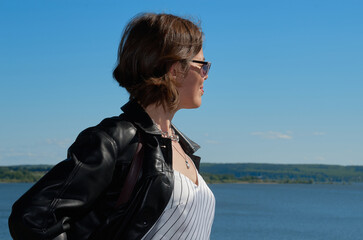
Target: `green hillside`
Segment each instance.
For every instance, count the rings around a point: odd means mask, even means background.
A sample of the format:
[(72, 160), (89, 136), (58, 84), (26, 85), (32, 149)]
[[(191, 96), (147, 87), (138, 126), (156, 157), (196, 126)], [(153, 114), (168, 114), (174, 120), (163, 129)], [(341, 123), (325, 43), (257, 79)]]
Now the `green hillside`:
[(266, 182), (289, 183), (338, 183), (363, 182), (363, 166), (350, 166), (328, 165), (300, 164), (263, 164), (247, 163), (239, 164), (241, 163), (233, 164), (216, 164), (206, 163), (201, 165), (201, 172), (209, 182), (234, 182), (238, 181), (245, 182)]
[(0, 167), (0, 182), (34, 182), (38, 180), (48, 171), (49, 171), (52, 166), (50, 165), (21, 165), (19, 166)]
[[(248, 163), (222, 164), (202, 163), (200, 169), (201, 174), (208, 183), (234, 183), (238, 182), (259, 183), (344, 183), (363, 182), (363, 166), (348, 166), (330, 165), (298, 164), (262, 164)], [(20, 166), (14, 166), (0, 167), (0, 182), (34, 182), (41, 178), (52, 166), (50, 165), (24, 165)]]

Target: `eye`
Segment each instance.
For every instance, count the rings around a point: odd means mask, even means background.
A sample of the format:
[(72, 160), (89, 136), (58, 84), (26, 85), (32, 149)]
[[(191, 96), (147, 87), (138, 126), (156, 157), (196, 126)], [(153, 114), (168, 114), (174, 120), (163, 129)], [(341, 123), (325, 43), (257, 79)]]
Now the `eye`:
[(211, 63), (209, 62), (197, 60), (193, 60), (191, 61), (199, 64), (203, 64), (202, 65), (200, 68), (202, 77), (204, 77), (208, 75), (209, 70), (211, 66)]

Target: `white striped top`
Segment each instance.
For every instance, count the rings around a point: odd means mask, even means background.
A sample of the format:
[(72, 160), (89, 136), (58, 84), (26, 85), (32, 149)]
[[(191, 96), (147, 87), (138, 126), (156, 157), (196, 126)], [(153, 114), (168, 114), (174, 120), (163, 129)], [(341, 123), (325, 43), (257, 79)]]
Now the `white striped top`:
[(187, 177), (174, 169), (174, 189), (168, 204), (160, 217), (154, 225), (142, 239), (144, 240), (175, 239), (185, 240), (189, 239), (208, 240), (210, 237), (211, 228), (214, 220), (215, 199), (213, 194), (203, 179), (198, 172), (198, 185), (197, 185)]

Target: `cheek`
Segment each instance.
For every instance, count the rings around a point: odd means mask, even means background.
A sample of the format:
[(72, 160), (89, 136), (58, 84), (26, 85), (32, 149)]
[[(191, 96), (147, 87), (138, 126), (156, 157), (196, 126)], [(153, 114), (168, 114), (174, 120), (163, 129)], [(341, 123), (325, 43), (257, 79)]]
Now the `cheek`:
[(200, 85), (196, 83), (198, 82), (196, 81), (190, 81), (186, 87), (185, 85), (185, 90), (184, 88), (186, 94), (190, 96), (188, 97), (192, 97), (198, 94), (200, 90)]
[(194, 71), (189, 71), (189, 72), (185, 78), (180, 80), (181, 85), (178, 89), (180, 98), (184, 100), (185, 101), (193, 101), (194, 97), (198, 97), (202, 94), (200, 94), (201, 80), (199, 75)]

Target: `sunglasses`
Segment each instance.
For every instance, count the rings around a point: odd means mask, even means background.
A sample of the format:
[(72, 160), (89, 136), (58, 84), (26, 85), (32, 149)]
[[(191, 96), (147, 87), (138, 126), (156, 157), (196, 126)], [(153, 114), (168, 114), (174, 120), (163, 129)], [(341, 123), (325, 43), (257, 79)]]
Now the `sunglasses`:
[(202, 77), (203, 77), (207, 76), (211, 66), (211, 62), (210, 62), (195, 60), (190, 61), (193, 62), (197, 63), (202, 64), (202, 67), (199, 69), (201, 69), (201, 73), (200, 73)]

